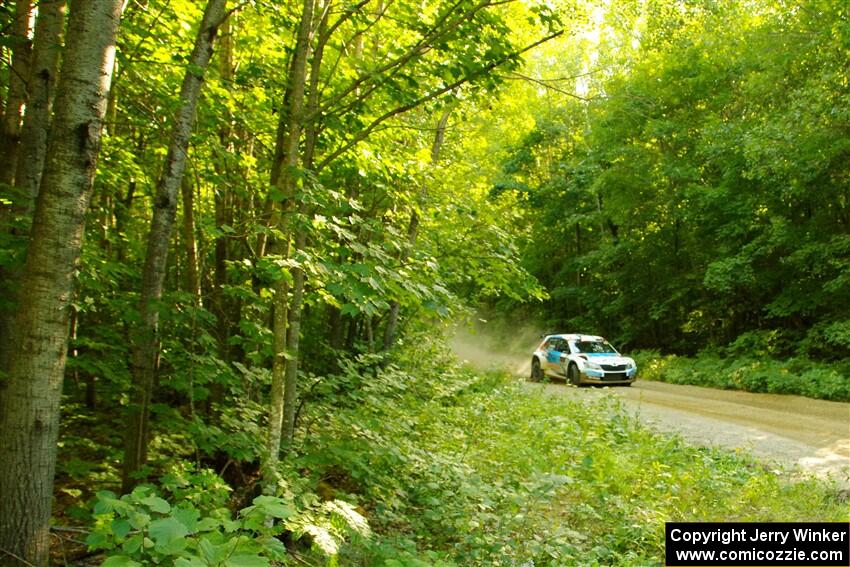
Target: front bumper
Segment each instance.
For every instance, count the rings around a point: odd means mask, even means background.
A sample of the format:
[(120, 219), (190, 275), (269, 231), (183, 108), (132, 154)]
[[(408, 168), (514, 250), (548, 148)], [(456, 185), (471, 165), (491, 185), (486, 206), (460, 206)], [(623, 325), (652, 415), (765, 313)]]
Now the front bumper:
[(624, 371), (609, 371), (590, 369), (583, 369), (581, 372), (583, 381), (595, 383), (609, 383), (613, 384), (624, 383), (630, 383), (636, 380), (636, 369), (632, 368)]

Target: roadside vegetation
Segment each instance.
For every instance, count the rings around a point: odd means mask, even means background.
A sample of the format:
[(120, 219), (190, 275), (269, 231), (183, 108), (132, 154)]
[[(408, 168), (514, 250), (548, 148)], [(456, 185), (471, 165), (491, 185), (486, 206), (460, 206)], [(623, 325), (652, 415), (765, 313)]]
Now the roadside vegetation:
[(727, 357), (711, 352), (704, 352), (694, 357), (671, 355), (662, 355), (657, 352), (642, 351), (633, 355), (640, 366), (641, 378), (679, 384), (689, 384), (708, 387), (780, 394), (789, 394), (836, 401), (850, 401), (850, 362), (825, 363), (804, 358), (776, 359), (768, 357), (737, 356)]
[[(154, 559), (164, 565), (261, 565), (289, 554), (313, 565), (331, 559), (341, 565), (384, 566), (506, 566), (532, 563), (537, 566), (588, 565), (658, 565), (663, 554), (664, 521), (716, 521), (847, 520), (847, 497), (820, 481), (791, 482), (788, 476), (744, 455), (687, 446), (679, 438), (653, 434), (628, 415), (613, 397), (590, 401), (568, 400), (499, 372), (483, 373), (457, 364), (436, 341), (423, 335), (389, 355), (365, 355), (344, 363), (340, 372), (322, 379), (304, 416), (305, 425), (282, 469), (280, 497), (258, 496), (224, 469), (230, 484), (202, 464), (192, 464), (191, 451), (174, 454), (176, 447), (191, 448), (184, 424), (165, 438), (170, 458), (157, 461), (152, 476), (162, 479), (121, 500), (103, 490), (117, 487), (120, 473), (113, 467), (95, 484), (88, 478), (83, 501), (97, 493), (89, 544), (112, 557), (108, 565), (127, 565)], [(246, 421), (229, 435), (247, 441), (226, 458), (257, 460), (263, 445), (249, 434), (260, 423)], [(64, 493), (73, 485), (74, 472), (66, 470), (60, 484)], [(80, 442), (90, 434), (84, 429), (68, 435), (69, 443)], [(269, 515), (282, 520), (270, 528), (263, 524)], [(71, 514), (84, 521), (89, 509), (78, 509)], [(231, 411), (244, 415), (251, 411), (240, 403)], [(145, 536), (154, 545), (142, 546)]]

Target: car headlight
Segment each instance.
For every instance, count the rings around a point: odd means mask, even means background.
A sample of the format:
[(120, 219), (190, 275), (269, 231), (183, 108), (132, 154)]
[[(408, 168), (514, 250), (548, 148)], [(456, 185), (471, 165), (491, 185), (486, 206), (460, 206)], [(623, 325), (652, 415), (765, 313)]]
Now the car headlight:
[(602, 370), (601, 366), (599, 364), (592, 362), (588, 361), (586, 362), (585, 363), (585, 367), (589, 369), (596, 370)]
[(635, 369), (636, 367), (636, 363), (633, 361), (628, 361), (627, 364), (627, 368), (630, 369)]

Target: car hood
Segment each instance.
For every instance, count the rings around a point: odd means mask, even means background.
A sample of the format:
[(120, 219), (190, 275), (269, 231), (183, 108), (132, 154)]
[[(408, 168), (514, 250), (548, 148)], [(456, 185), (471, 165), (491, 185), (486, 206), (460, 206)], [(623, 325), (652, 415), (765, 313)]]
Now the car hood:
[(587, 356), (588, 360), (597, 364), (616, 365), (628, 364), (634, 362), (631, 358), (620, 355), (600, 353), (586, 353), (579, 356)]

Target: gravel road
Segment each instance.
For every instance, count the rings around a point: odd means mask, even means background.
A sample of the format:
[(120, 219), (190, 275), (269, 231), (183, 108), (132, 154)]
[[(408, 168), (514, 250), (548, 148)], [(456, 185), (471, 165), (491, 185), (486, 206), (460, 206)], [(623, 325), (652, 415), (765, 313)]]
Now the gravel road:
[(801, 470), (826, 478), (832, 478), (845, 488), (850, 488), (850, 404), (815, 400), (801, 397), (719, 390), (699, 387), (638, 380), (632, 387), (604, 388), (585, 387), (580, 389), (563, 384), (528, 385), (543, 388), (553, 395), (574, 397), (606, 395), (609, 391), (621, 398), (627, 408), (653, 429), (662, 432), (676, 432), (692, 444), (709, 446), (718, 445), (729, 449), (748, 451), (763, 460), (775, 462), (780, 467), (793, 469), (795, 465)]
[[(577, 388), (563, 383), (527, 384), (528, 388), (541, 388), (552, 396), (583, 397), (618, 395), (627, 408), (653, 429), (662, 433), (675, 432), (692, 444), (747, 451), (759, 458), (793, 474), (810, 474), (835, 480), (840, 486), (850, 489), (850, 404), (811, 399), (802, 397), (732, 391), (638, 380), (632, 387), (601, 388), (589, 387)], [(530, 358), (504, 353), (494, 355), (492, 350), (479, 347), (471, 336), (462, 336), (451, 344), (457, 354), (478, 367), (499, 366), (508, 368), (524, 378), (528, 375)]]

